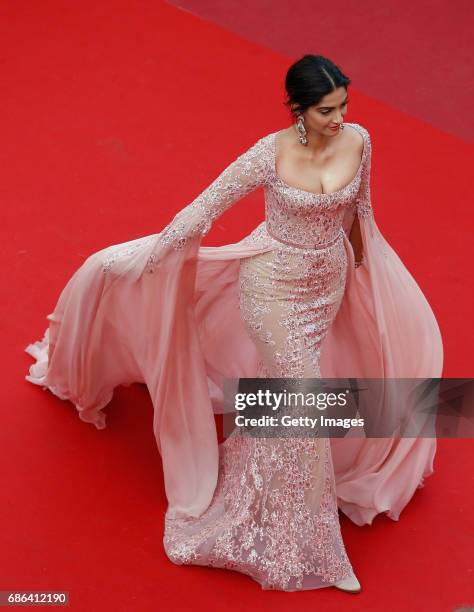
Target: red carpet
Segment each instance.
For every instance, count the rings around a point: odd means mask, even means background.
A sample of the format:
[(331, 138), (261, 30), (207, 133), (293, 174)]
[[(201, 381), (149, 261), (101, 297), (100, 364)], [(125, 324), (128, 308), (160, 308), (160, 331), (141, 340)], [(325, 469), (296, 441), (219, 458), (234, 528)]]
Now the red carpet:
[[(69, 590), (72, 610), (149, 611), (160, 609), (191, 609), (199, 602), (210, 610), (249, 608), (283, 610), (289, 605), (321, 610), (445, 611), (474, 602), (471, 546), (473, 531), (472, 504), (472, 440), (441, 440), (433, 474), (396, 522), (379, 516), (372, 527), (358, 528), (343, 516), (343, 537), (364, 591), (357, 597), (331, 589), (293, 594), (264, 591), (248, 577), (230, 571), (172, 565), (162, 549), (163, 519), (166, 508), (159, 455), (153, 438), (151, 405), (145, 387), (119, 388), (107, 410), (108, 428), (101, 432), (78, 420), (73, 407), (23, 380), (31, 361), (23, 347), (41, 337), (63, 285), (88, 255), (102, 247), (160, 231), (174, 213), (195, 198), (225, 166), (260, 137), (289, 123), (283, 104), (283, 77), (293, 57), (286, 57), (169, 4), (149, 0), (69, 3), (58, 1), (16, 3), (10, 0), (0, 8), (4, 91), (1, 119), (3, 306), (2, 326), (4, 386), (1, 437), (2, 467), (0, 590)], [(471, 183), (474, 149), (469, 143), (430, 126), (393, 107), (363, 94), (354, 82), (347, 121), (359, 122), (371, 132), (373, 144), (372, 197), (378, 225), (422, 287), (438, 318), (444, 338), (446, 354), (445, 376), (470, 376), (472, 336), (470, 321), (472, 196)], [(241, 238), (263, 219), (263, 196), (259, 193), (245, 199), (217, 221), (203, 244), (224, 244)], [(307, 52), (325, 52), (312, 46)]]
[(273, 0), (167, 0), (171, 4), (220, 25), (243, 37), (291, 58), (297, 58), (308, 52), (325, 55), (340, 65), (351, 77), (356, 88), (398, 110), (474, 144), (474, 122), (470, 120), (474, 87), (472, 53), (472, 32), (474, 28), (474, 13), (472, 0), (457, 0), (449, 6), (444, 0), (418, 0), (414, 2), (395, 0), (341, 0), (317, 4), (308, 0), (277, 1)]

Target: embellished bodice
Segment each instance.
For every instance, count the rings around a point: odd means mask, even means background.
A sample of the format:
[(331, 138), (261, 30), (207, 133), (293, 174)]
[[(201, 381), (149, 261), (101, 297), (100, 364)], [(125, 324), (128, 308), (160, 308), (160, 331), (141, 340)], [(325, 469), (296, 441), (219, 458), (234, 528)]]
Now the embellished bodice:
[[(370, 186), (371, 144), (368, 131), (357, 123), (347, 123), (343, 126), (349, 126), (359, 131), (363, 136), (364, 144), (361, 162), (356, 175), (349, 184), (335, 192), (318, 194), (288, 185), (276, 174), (276, 131), (263, 137), (228, 166), (195, 200), (178, 212), (172, 221), (159, 233), (159, 244), (164, 248), (182, 249), (190, 237), (202, 237), (208, 232), (214, 220), (248, 193), (260, 187), (264, 189), (266, 218), (259, 231), (264, 230), (269, 238), (307, 248), (326, 244), (340, 235), (345, 213), (351, 207), (361, 216), (371, 215)], [(153, 256), (155, 260), (160, 256), (155, 252)]]
[(264, 188), (265, 198), (266, 228), (269, 234), (276, 239), (310, 248), (328, 243), (336, 239), (340, 232), (344, 216), (348, 207), (355, 206), (361, 183), (362, 172), (364, 161), (364, 152), (356, 175), (350, 183), (343, 188), (331, 193), (315, 193), (292, 186), (283, 181), (278, 175), (276, 169), (276, 132), (267, 136), (270, 156), (269, 167), (269, 174)]

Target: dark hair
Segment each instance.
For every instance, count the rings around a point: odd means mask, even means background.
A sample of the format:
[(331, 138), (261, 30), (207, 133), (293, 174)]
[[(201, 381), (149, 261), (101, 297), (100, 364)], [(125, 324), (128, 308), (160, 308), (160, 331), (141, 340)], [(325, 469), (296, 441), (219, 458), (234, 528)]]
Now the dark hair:
[[(290, 66), (285, 79), (285, 87), (287, 94), (287, 99), (284, 103), (293, 115), (301, 113), (311, 106), (318, 103), (325, 96), (341, 86), (347, 88), (351, 82), (331, 60), (322, 56), (307, 54)], [(295, 105), (293, 110), (290, 105)]]

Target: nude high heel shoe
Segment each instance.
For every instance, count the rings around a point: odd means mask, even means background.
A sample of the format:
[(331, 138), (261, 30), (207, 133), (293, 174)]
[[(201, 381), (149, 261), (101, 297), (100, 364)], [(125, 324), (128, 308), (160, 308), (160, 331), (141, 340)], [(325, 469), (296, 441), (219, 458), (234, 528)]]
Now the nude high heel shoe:
[(344, 579), (333, 584), (334, 587), (347, 592), (353, 593), (357, 593), (361, 591), (361, 586), (358, 580), (354, 574), (352, 574)]

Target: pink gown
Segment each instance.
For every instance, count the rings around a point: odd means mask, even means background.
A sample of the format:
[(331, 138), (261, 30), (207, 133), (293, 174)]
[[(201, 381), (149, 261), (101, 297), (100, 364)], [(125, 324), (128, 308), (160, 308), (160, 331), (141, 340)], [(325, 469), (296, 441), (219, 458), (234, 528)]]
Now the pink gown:
[[(162, 460), (168, 506), (165, 519), (164, 548), (171, 562), (233, 569), (249, 575), (265, 589), (296, 590), (328, 587), (353, 572), (341, 537), (338, 508), (357, 525), (369, 524), (382, 511), (395, 521), (433, 467), (436, 438), (249, 438), (236, 431), (219, 445), (213, 416), (223, 412), (224, 378), (425, 378), (442, 376), (443, 344), (435, 316), (417, 283), (381, 233), (375, 221), (370, 196), (371, 139), (367, 130), (357, 123), (344, 124), (360, 133), (365, 144), (360, 165), (354, 180), (337, 192), (316, 194), (292, 187), (278, 177), (275, 167), (275, 132), (264, 136), (226, 168), (193, 202), (181, 210), (162, 232), (106, 248), (88, 257), (63, 289), (42, 339), (24, 349), (35, 358), (26, 379), (73, 403), (81, 419), (105, 428), (105, 408), (118, 384), (146, 383), (153, 401), (155, 436)], [(200, 242), (218, 216), (248, 193), (260, 187), (264, 189), (266, 219), (240, 242), (219, 247), (202, 247)], [(356, 269), (348, 234), (355, 214), (359, 215), (365, 261)], [(389, 416), (396, 406), (396, 396), (385, 393), (380, 417)]]

